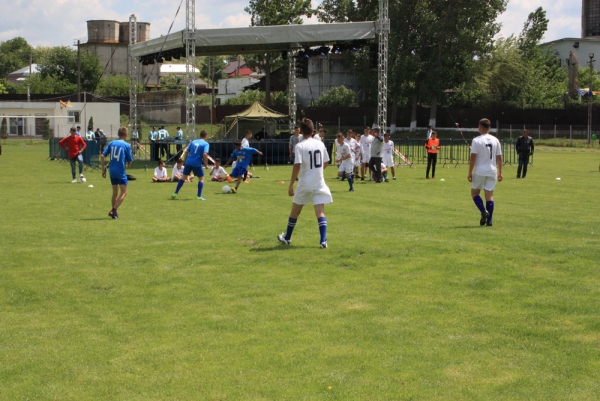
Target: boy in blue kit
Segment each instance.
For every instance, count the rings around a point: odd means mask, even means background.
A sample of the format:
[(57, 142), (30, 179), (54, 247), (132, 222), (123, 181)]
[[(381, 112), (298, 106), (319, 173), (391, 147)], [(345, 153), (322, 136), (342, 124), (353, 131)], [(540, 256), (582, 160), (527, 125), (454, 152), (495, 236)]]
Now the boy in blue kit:
[(192, 171), (198, 179), (198, 188), (197, 199), (203, 201), (206, 199), (202, 197), (202, 192), (204, 184), (204, 165), (207, 165), (208, 161), (208, 157), (209, 145), (207, 141), (207, 131), (203, 130), (200, 133), (200, 139), (195, 140), (190, 143), (183, 152), (181, 159), (185, 161), (182, 178), (178, 182), (175, 193), (171, 195), (171, 199), (176, 199), (181, 188), (189, 177)]
[(252, 156), (255, 154), (263, 155), (263, 153), (254, 148), (246, 147), (242, 147), (241, 141), (237, 140), (234, 143), (235, 149), (231, 155), (227, 163), (224, 167), (225, 168), (237, 158), (236, 165), (230, 176), (237, 179), (235, 188), (232, 188), (233, 193), (237, 193), (238, 188), (244, 175), (247, 173), (248, 167), (252, 160)]
[(119, 219), (117, 210), (124, 200), (127, 194), (127, 189), (128, 181), (126, 173), (126, 168), (128, 168), (133, 160), (130, 144), (125, 142), (128, 132), (128, 127), (121, 127), (118, 131), (118, 135), (119, 139), (111, 142), (104, 150), (100, 157), (102, 172), (102, 177), (106, 179), (105, 156), (110, 155), (110, 159), (109, 168), (111, 183), (113, 191), (112, 196), (112, 208), (108, 216), (114, 219)]

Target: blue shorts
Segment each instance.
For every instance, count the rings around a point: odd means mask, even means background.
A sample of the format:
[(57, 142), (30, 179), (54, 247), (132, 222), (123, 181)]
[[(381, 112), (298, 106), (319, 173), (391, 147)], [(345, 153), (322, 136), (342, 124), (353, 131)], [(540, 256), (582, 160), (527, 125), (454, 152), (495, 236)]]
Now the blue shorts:
[(231, 174), (231, 176), (236, 178), (246, 173), (247, 172), (247, 168), (246, 166), (242, 166), (238, 164), (236, 164), (236, 166), (233, 170)]
[(126, 176), (124, 178), (122, 177), (113, 177), (111, 176), (110, 178), (112, 186), (113, 185), (128, 185), (128, 180)]
[(183, 171), (183, 175), (189, 176), (192, 171), (196, 177), (203, 177), (204, 175), (204, 170), (202, 167), (192, 166), (185, 165)]

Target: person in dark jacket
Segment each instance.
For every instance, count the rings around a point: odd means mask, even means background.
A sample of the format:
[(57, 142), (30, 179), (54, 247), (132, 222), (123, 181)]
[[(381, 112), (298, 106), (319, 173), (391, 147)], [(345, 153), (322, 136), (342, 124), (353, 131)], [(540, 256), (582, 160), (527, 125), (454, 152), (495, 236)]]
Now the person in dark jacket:
[(524, 129), (521, 136), (516, 140), (515, 147), (519, 160), (517, 174), (516, 178), (526, 178), (528, 164), (529, 164), (529, 156), (534, 154), (534, 146), (533, 139), (529, 135), (528, 130)]

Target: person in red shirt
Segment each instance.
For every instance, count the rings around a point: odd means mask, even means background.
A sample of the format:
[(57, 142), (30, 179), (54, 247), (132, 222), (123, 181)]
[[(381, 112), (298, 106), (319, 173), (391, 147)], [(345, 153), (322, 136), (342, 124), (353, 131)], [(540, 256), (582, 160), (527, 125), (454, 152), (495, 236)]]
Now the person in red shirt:
[(428, 153), (428, 160), (426, 174), (426, 179), (429, 179), (429, 173), (431, 167), (432, 174), (432, 178), (435, 179), (435, 171), (437, 160), (437, 154), (440, 148), (440, 143), (438, 138), (437, 140), (437, 132), (433, 131), (430, 138), (427, 141), (425, 145)]
[(59, 144), (63, 149), (67, 150), (67, 155), (69, 159), (71, 166), (73, 180), (72, 183), (76, 183), (78, 181), (76, 177), (76, 169), (75, 164), (78, 162), (80, 178), (79, 177), (80, 182), (85, 182), (86, 180), (83, 174), (83, 158), (82, 154), (86, 147), (87, 146), (84, 140), (79, 136), (77, 136), (76, 128), (72, 127), (70, 130), (70, 135), (60, 140)]

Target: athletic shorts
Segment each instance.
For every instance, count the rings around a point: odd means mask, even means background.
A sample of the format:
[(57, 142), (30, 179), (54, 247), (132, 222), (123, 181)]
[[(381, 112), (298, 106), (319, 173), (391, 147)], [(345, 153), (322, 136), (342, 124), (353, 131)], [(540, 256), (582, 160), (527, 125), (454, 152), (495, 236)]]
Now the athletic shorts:
[(497, 180), (496, 176), (485, 176), (473, 175), (471, 189), (477, 189), (481, 190), (482, 189), (486, 191), (493, 191), (496, 185)]
[(352, 155), (354, 155), (353, 159), (354, 161), (354, 166), (357, 167), (361, 165), (361, 162), (360, 155), (355, 153)]
[(204, 175), (204, 170), (202, 167), (192, 166), (185, 165), (183, 171), (183, 175), (189, 176), (192, 171), (196, 177), (203, 177)]
[(393, 155), (385, 155), (382, 160), (383, 164), (387, 167), (394, 167)]
[(353, 163), (349, 163), (346, 161), (345, 161), (341, 163), (338, 169), (338, 172), (343, 173), (341, 172), (345, 172), (348, 174), (352, 173), (354, 168), (354, 167)]
[(234, 169), (232, 171), (231, 176), (236, 178), (243, 175), (247, 172), (247, 167), (245, 167), (241, 165), (236, 165)]
[(370, 157), (370, 153), (368, 154), (364, 154), (364, 152), (361, 156), (361, 162), (365, 164), (368, 164), (371, 156)]
[(325, 184), (321, 188), (317, 189), (305, 189), (300, 186), (297, 187), (293, 198), (293, 202), (299, 205), (305, 205), (311, 203), (315, 205), (332, 203), (333, 201), (329, 188)]
[(110, 178), (112, 186), (113, 185), (128, 185), (128, 180), (126, 176), (124, 177), (113, 177), (111, 176)]

